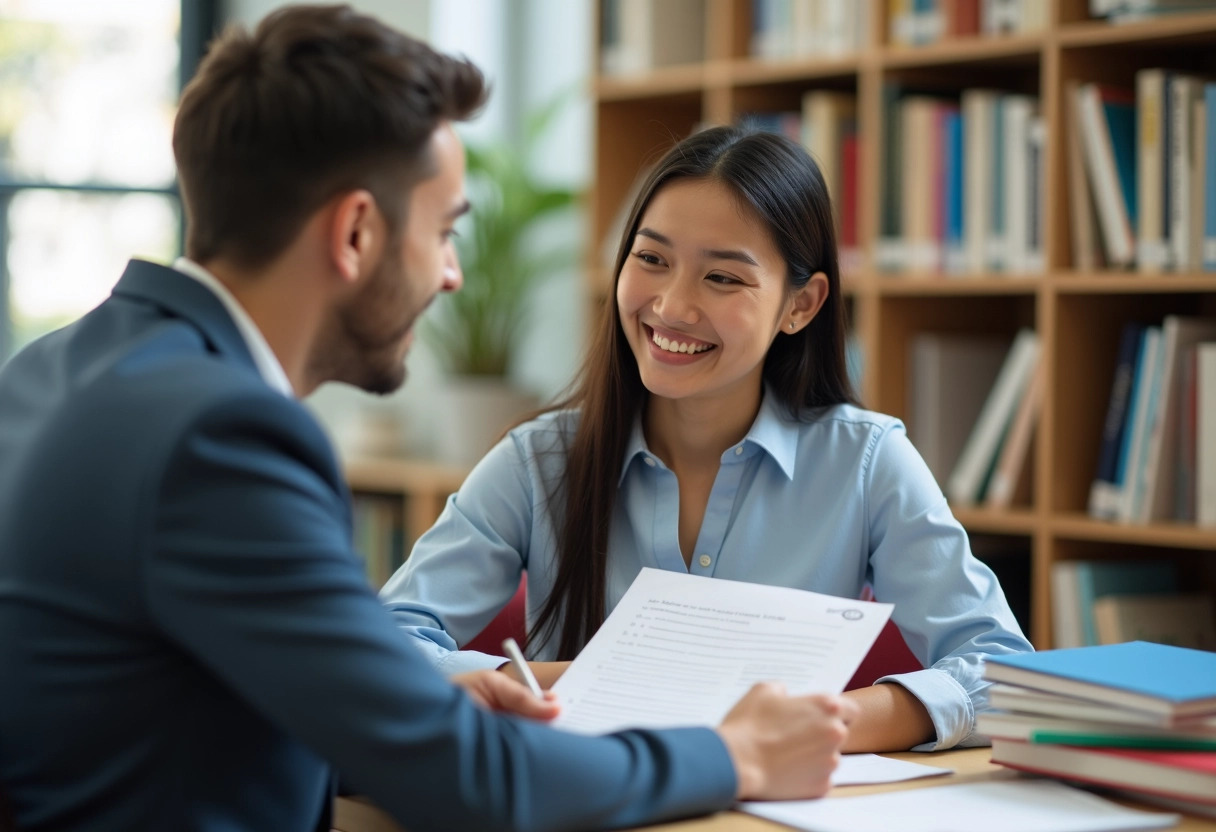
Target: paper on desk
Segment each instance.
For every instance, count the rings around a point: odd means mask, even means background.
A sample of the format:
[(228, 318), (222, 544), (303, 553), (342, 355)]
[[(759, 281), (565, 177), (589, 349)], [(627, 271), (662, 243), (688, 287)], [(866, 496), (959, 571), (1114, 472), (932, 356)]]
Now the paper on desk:
[(863, 785), (895, 782), (943, 775), (953, 773), (952, 769), (932, 766), (901, 760), (884, 757), (874, 754), (859, 753), (842, 755), (838, 767), (831, 776), (831, 782), (833, 786)]
[(841, 692), (891, 615), (892, 605), (847, 599), (794, 589), (710, 578), (644, 567), (603, 625), (554, 686), (564, 708), (554, 726), (581, 733), (602, 733), (630, 727), (660, 727), (716, 725), (756, 681), (782, 681), (791, 693)]
[(1169, 828), (1180, 820), (1177, 814), (1151, 813), (1128, 809), (1084, 791), (1052, 780), (1013, 780), (916, 789), (855, 797), (834, 797), (804, 801), (745, 802), (738, 805), (739, 810), (810, 832), (923, 832), (972, 832), (980, 827), (987, 832), (1107, 832)]

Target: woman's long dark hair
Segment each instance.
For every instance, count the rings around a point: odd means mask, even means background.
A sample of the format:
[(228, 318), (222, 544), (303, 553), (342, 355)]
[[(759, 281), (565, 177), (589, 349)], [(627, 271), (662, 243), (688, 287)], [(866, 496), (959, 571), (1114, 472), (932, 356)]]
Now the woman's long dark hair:
[(767, 353), (762, 377), (792, 416), (806, 419), (825, 406), (856, 401), (845, 364), (845, 312), (841, 297), (837, 250), (829, 197), (820, 170), (801, 146), (781, 136), (734, 127), (715, 127), (695, 134), (671, 148), (645, 179), (630, 212), (615, 260), (614, 294), (610, 297), (571, 396), (552, 409), (578, 408), (581, 412), (577, 429), (568, 446), (565, 472), (548, 498), (557, 535), (558, 566), (553, 588), (528, 635), (530, 643), (546, 643), (560, 627), (557, 659), (572, 660), (604, 621), (608, 537), (625, 449), (647, 396), (633, 355), (624, 334), (615, 297), (615, 285), (631, 248), (641, 217), (657, 191), (675, 180), (705, 180), (723, 183), (745, 203), (765, 225), (786, 262), (789, 291), (803, 287), (816, 272), (825, 272), (830, 286), (826, 301), (810, 324), (795, 334), (778, 336)]

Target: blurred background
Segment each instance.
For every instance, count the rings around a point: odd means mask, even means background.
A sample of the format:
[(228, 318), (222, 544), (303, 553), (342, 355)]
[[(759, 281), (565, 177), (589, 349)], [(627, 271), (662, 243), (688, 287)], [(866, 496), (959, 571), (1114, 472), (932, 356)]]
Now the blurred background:
[[(230, 23), (251, 26), (283, 2), (265, 0), (0, 0), (0, 364), (32, 339), (80, 316), (106, 297), (132, 255), (168, 263), (181, 253), (182, 221), (170, 142), (177, 97), (214, 33)], [(590, 0), (358, 0), (350, 4), (447, 52), (467, 55), (489, 76), (493, 92), (489, 106), (476, 121), (459, 127), (468, 145), (520, 161), (531, 191), (582, 193), (589, 179), (591, 158), (589, 84), (593, 10)], [(543, 258), (543, 291), (528, 286), (505, 370), (510, 386), (537, 401), (551, 398), (565, 386), (575, 370), (585, 328), (578, 257), (559, 255), (580, 250), (585, 226), (577, 198), (569, 209), (552, 212), (526, 234), (525, 247), (555, 256)], [(323, 388), (309, 401), (348, 453), (434, 456), (443, 423), (448, 383), (461, 369), (440, 354), (437, 330), (461, 324), (442, 307), (429, 335), (418, 339), (409, 360), (410, 380), (403, 391), (380, 400), (335, 384)], [(528, 127), (543, 110), (549, 112), (539, 132)]]

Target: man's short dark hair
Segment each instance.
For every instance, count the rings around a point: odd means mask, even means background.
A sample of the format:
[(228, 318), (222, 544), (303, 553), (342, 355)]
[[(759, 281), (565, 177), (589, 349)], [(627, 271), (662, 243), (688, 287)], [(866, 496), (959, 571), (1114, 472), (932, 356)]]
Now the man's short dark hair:
[(297, 235), (308, 217), (336, 194), (361, 187), (370, 191), (394, 230), (403, 219), (409, 188), (434, 170), (427, 151), (429, 137), (442, 122), (465, 120), (478, 110), (488, 94), (482, 73), (468, 61), (449, 57), (346, 6), (294, 6), (268, 14), (253, 33), (231, 26), (213, 42), (197, 73), (183, 93), (175, 124), (173, 143), (187, 221), (186, 254), (202, 262), (221, 256), (247, 268), (264, 265), (282, 252)]

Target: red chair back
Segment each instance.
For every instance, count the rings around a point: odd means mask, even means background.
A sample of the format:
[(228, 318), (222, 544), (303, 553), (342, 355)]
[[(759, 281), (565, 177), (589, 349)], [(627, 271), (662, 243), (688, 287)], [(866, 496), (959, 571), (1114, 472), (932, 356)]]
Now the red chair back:
[(508, 637), (514, 637), (521, 647), (524, 643), (526, 627), (526, 574), (525, 572), (514, 595), (507, 604), (487, 626), (475, 637), (461, 648), (496, 655), (503, 655), (502, 642)]
[(847, 690), (871, 686), (877, 679), (890, 674), (904, 673), (923, 669), (922, 665), (911, 652), (895, 624), (888, 620), (871, 649), (844, 690)]

